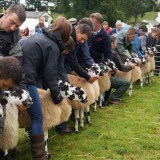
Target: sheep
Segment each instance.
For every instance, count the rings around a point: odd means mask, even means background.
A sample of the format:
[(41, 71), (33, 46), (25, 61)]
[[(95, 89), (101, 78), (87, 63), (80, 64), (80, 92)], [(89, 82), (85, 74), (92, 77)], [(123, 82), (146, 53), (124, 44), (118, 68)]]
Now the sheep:
[(91, 123), (91, 122), (89, 114), (89, 106), (93, 103), (95, 102), (95, 95), (92, 85), (88, 82), (82, 78), (79, 77), (74, 75), (68, 74), (69, 83), (73, 85), (74, 86), (82, 87), (84, 89), (88, 96), (88, 100), (87, 103), (84, 104), (84, 103), (77, 101), (71, 101), (71, 105), (74, 110), (75, 118), (75, 132), (78, 132), (78, 120), (80, 120), (80, 127), (84, 127), (84, 121), (83, 123), (84, 113), (84, 109), (87, 108), (87, 121), (90, 125)]
[[(129, 96), (131, 96), (132, 95), (133, 85), (134, 82), (141, 78), (141, 70), (139, 66), (135, 66), (135, 68), (127, 72), (119, 71), (116, 72), (115, 76), (123, 78), (129, 81), (130, 81), (131, 84), (129, 88)], [(130, 59), (129, 61), (128, 60), (126, 64), (130, 64), (131, 62), (130, 61), (135, 62), (138, 64), (139, 64), (141, 63), (137, 60), (139, 59), (134, 59), (136, 58), (132, 59), (133, 60)]]
[[(71, 106), (68, 104), (67, 99), (63, 99), (61, 103), (58, 104), (54, 104), (51, 97), (49, 89), (47, 90), (39, 89), (38, 87), (38, 91), (41, 101), (42, 105), (43, 117), (43, 128), (44, 130), (48, 130), (53, 127), (63, 122), (68, 120), (70, 115), (71, 115)], [(28, 115), (27, 111), (21, 111), (19, 115), (19, 120), (20, 128), (28, 128), (30, 125), (30, 119)]]
[(24, 89), (16, 88), (15, 87), (11, 90), (9, 90), (2, 92), (2, 96), (5, 101), (6, 105), (5, 110), (6, 108), (6, 114), (5, 112), (6, 117), (5, 122), (4, 129), (2, 133), (1, 135), (0, 133), (0, 150), (1, 148), (4, 152), (5, 150), (5, 155), (4, 155), (7, 159), (8, 154), (8, 150), (11, 149), (15, 148), (17, 146), (19, 137), (18, 136), (19, 129), (18, 118), (18, 109), (16, 105), (18, 104), (22, 104), (27, 106), (26, 107), (30, 106), (32, 104), (32, 100), (30, 96), (27, 91), (23, 90)]
[[(51, 156), (48, 152), (47, 142), (48, 138), (48, 130), (53, 127), (60, 124), (60, 123), (64, 122), (68, 120), (71, 114), (71, 106), (68, 104), (67, 99), (63, 99), (61, 103), (57, 104), (54, 104), (51, 97), (49, 89), (48, 90), (38, 89), (38, 91), (41, 101), (42, 105), (43, 117), (43, 126), (45, 138), (46, 145), (45, 143), (45, 148), (47, 155), (48, 160)], [(21, 111), (19, 115), (19, 123), (21, 128), (26, 128), (30, 127), (30, 119), (28, 114), (27, 111)]]

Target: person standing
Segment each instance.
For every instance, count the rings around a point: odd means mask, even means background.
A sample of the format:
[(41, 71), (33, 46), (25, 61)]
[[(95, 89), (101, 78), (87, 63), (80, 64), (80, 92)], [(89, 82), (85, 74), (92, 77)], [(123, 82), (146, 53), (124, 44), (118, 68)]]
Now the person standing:
[(39, 19), (39, 23), (35, 26), (35, 33), (41, 33), (43, 28), (47, 28), (46, 27), (44, 23), (44, 17), (40, 17)]
[(21, 44), (22, 48), (23, 57), (24, 63), (24, 68), (26, 76), (28, 89), (33, 101), (33, 103), (28, 110), (31, 120), (31, 125), (29, 129), (29, 135), (31, 142), (31, 146), (32, 156), (33, 160), (45, 160), (47, 159), (45, 151), (44, 133), (43, 128), (43, 123), (42, 108), (40, 98), (38, 93), (37, 88), (50, 89), (51, 96), (54, 104), (60, 103), (63, 99), (60, 93), (58, 85), (58, 62), (63, 51), (69, 39), (71, 32), (71, 25), (66, 18), (62, 17), (58, 17), (55, 21), (53, 26), (48, 29), (42, 29), (43, 32), (40, 34), (34, 35), (25, 40), (23, 40)]

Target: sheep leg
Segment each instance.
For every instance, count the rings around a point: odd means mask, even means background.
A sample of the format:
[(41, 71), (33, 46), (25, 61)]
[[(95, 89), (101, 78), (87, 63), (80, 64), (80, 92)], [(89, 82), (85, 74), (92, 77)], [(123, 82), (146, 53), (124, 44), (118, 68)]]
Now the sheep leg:
[(45, 132), (44, 130), (44, 135), (45, 143), (45, 147), (46, 155), (47, 159), (50, 159), (51, 158), (51, 154), (49, 154), (48, 149), (48, 130), (46, 130)]
[(86, 118), (86, 122), (90, 125), (92, 124), (90, 116), (90, 106), (87, 106), (85, 109)]
[(129, 91), (129, 97), (131, 97), (133, 92), (133, 84), (130, 84)]
[(102, 105), (102, 95), (100, 95), (99, 98), (99, 108), (103, 108)]
[(8, 154), (8, 150), (5, 150), (4, 153), (4, 160), (13, 160), (13, 158)]
[(93, 111), (96, 111), (97, 107), (97, 101), (98, 101), (97, 99), (93, 105)]
[(84, 126), (84, 109), (80, 109), (80, 119), (79, 117), (80, 123), (80, 127), (83, 128)]
[(75, 121), (75, 132), (78, 132), (79, 131), (78, 127), (79, 119), (79, 109), (74, 109)]
[(140, 86), (142, 89), (144, 84), (143, 83), (143, 76), (141, 76), (140, 81)]
[(152, 83), (151, 78), (151, 71), (148, 75), (148, 81), (150, 85)]

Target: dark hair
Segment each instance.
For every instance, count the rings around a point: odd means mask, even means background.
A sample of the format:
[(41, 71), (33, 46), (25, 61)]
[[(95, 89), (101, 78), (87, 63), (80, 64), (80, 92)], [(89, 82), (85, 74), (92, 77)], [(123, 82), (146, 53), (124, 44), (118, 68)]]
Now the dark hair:
[(132, 34), (132, 35), (137, 33), (135, 28), (134, 27), (130, 27), (129, 29), (128, 27), (127, 34)]
[(92, 20), (90, 18), (86, 17), (82, 18), (78, 23), (78, 25), (82, 24), (86, 24), (89, 25), (92, 31), (94, 30), (94, 26)]
[(22, 75), (22, 67), (20, 63), (16, 58), (12, 57), (3, 57), (1, 58), (0, 59), (0, 79), (9, 79), (11, 78), (15, 84), (17, 84), (21, 81)]
[(147, 33), (148, 31), (148, 27), (147, 29), (146, 25), (142, 25), (138, 28), (141, 29), (142, 29), (143, 32)]
[(111, 35), (110, 36), (111, 43), (116, 41), (116, 37)]
[(24, 9), (21, 5), (13, 4), (5, 11), (9, 13), (7, 14), (10, 14), (15, 13), (18, 17), (21, 22), (24, 22), (26, 19), (26, 13)]
[(92, 32), (92, 31), (89, 25), (85, 24), (80, 24), (76, 26), (77, 30), (78, 28), (81, 34), (85, 34), (89, 37), (88, 38), (91, 36)]
[(55, 21), (52, 29), (50, 29), (50, 33), (51, 31), (52, 33), (57, 30), (59, 30), (61, 34), (62, 39), (65, 44), (67, 43), (71, 34), (71, 32), (72, 28), (70, 23), (65, 17), (59, 16), (61, 17), (58, 17)]

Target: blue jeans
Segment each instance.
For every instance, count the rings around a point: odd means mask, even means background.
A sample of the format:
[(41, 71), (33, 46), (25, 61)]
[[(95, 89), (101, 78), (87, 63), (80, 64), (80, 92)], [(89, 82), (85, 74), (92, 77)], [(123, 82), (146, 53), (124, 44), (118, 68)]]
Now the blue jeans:
[(29, 93), (32, 98), (33, 103), (27, 110), (31, 120), (31, 127), (29, 131), (31, 135), (38, 135), (43, 134), (43, 121), (42, 108), (40, 98), (38, 93), (37, 88), (36, 86), (28, 85), (28, 89)]

